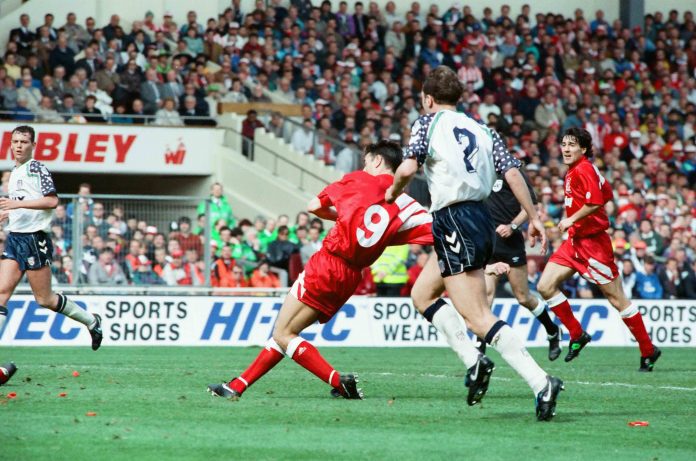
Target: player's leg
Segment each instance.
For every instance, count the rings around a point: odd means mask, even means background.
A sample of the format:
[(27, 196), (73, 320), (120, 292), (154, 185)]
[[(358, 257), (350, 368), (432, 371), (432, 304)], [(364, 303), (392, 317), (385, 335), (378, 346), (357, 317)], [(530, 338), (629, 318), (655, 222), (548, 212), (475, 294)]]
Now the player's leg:
[(617, 309), (623, 321), (630, 331), (638, 343), (641, 354), (641, 359), (639, 371), (644, 371), (648, 372), (652, 371), (654, 364), (661, 355), (661, 350), (654, 346), (644, 324), (642, 316), (636, 304), (631, 303), (624, 293), (620, 276), (606, 284), (597, 285), (600, 289), (612, 306)]
[(473, 367), (479, 359), (479, 353), (474, 344), (469, 338), (466, 331), (467, 327), (457, 310), (441, 298), (445, 286), (438, 267), (438, 257), (432, 253), (415, 283), (411, 294), (414, 306), (420, 313), (444, 335), (447, 342), (467, 368)]
[(486, 343), (494, 347), (503, 357), (528, 383), (536, 395), (547, 385), (547, 374), (534, 360), (528, 353), (523, 343), (506, 323), (498, 319), (489, 309), (486, 294), (485, 281), (482, 268), (472, 271), (453, 275), (445, 278), (445, 286), (451, 299), (471, 330), (478, 336), (484, 338)]
[[(14, 290), (21, 279), (23, 273), (22, 272), (17, 261), (9, 259), (2, 259), (0, 262), (0, 331), (2, 331), (8, 319), (8, 310), (6, 306)], [(13, 362), (0, 365), (0, 385), (6, 383), (12, 376), (16, 372), (17, 368)]]
[(2, 259), (0, 262), (0, 330), (2, 330), (8, 318), (8, 313), (7, 304), (10, 298), (21, 278), (23, 273), (17, 261), (10, 259)]
[(301, 308), (306, 306), (288, 293), (279, 312), (273, 332), (273, 337), (268, 340), (265, 346), (245, 371), (228, 383), (208, 385), (208, 390), (214, 395), (230, 398), (238, 398), (252, 385), (278, 364), (285, 356), (285, 351), (290, 340), (283, 336), (283, 347), (277, 342), (275, 336), (278, 331), (285, 331), (299, 328), (298, 334), (305, 328), (315, 322), (319, 316), (316, 310), (307, 311)]
[(101, 320), (99, 316), (91, 313), (80, 307), (65, 295), (53, 292), (51, 285), (51, 273), (50, 266), (45, 265), (37, 269), (27, 270), (27, 277), (36, 301), (41, 306), (66, 316), (86, 326), (89, 331), (92, 338), (92, 349), (97, 350), (100, 346), (103, 337), (101, 327)]
[(518, 302), (523, 306), (529, 310), (544, 327), (546, 331), (549, 344), (549, 360), (553, 361), (559, 357), (561, 353), (560, 342), (560, 330), (550, 317), (546, 307), (546, 303), (530, 293), (527, 277), (527, 264), (519, 266), (511, 267), (508, 276), (513, 293)]
[(285, 312), (281, 311), (274, 327), (273, 338), (279, 346), (285, 350), (287, 356), (304, 368), (337, 390), (345, 397), (358, 399), (362, 399), (362, 391), (357, 389), (355, 375), (348, 375), (344, 377), (331, 365), (325, 360), (316, 348), (308, 341), (299, 336), (302, 331), (320, 319), (319, 311), (299, 301), (293, 295), (288, 295), (284, 304)]

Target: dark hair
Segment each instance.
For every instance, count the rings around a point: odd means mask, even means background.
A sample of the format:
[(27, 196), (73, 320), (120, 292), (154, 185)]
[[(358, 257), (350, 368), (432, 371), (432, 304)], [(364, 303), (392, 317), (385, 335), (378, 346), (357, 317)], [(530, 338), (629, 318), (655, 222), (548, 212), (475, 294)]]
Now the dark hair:
[(592, 147), (592, 139), (590, 133), (586, 130), (582, 128), (576, 127), (571, 127), (564, 132), (562, 138), (569, 137), (573, 138), (579, 145), (582, 149), (586, 149), (585, 154), (584, 152), (585, 157), (590, 158), (593, 156)]
[(21, 125), (23, 126), (18, 126), (12, 130), (12, 136), (14, 133), (27, 134), (28, 134), (32, 143), (36, 142), (35, 141), (35, 131), (32, 126), (25, 125)]
[(403, 152), (401, 146), (395, 142), (383, 139), (375, 143), (367, 145), (364, 151), (364, 155), (378, 155), (382, 157), (393, 173), (394, 173), (401, 163), (403, 158)]
[(278, 232), (279, 236), (281, 233), (289, 233), (289, 227), (285, 225), (278, 227)]
[(428, 74), (423, 85), (423, 93), (432, 97), (439, 104), (456, 105), (462, 95), (464, 89), (456, 73), (450, 68), (446, 66), (439, 66)]

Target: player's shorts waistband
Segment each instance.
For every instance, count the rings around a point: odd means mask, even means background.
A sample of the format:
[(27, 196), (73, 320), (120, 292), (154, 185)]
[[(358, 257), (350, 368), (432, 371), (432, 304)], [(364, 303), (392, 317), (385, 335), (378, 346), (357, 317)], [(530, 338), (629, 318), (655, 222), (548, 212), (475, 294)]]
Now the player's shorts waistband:
[(12, 235), (27, 235), (42, 234), (47, 235), (45, 231), (41, 230), (36, 230), (38, 231), (28, 232), (20, 232), (10, 231), (9, 234)]

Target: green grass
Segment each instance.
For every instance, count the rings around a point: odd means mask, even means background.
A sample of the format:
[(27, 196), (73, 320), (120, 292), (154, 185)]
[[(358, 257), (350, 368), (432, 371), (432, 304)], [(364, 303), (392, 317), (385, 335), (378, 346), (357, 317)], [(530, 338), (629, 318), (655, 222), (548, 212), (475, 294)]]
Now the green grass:
[[(359, 371), (367, 400), (361, 401), (332, 400), (327, 386), (287, 358), (236, 402), (213, 398), (204, 392), (207, 383), (219, 382), (240, 372), (256, 356), (257, 348), (105, 348), (95, 353), (86, 348), (0, 348), (0, 362), (12, 358), (20, 369), (11, 382), (0, 388), (0, 460), (138, 460), (327, 459), (475, 459), (613, 460), (696, 460), (696, 358), (692, 349), (666, 349), (654, 373), (639, 373), (636, 348), (588, 348), (574, 363), (548, 362), (542, 349), (531, 351), (548, 372), (561, 376), (566, 382), (553, 422), (540, 423), (535, 420), (532, 395), (528, 388), (494, 352), (490, 356), (498, 363), (488, 395), (480, 407), (467, 407), (462, 379), (464, 370), (450, 350), (411, 348), (396, 349), (326, 348), (322, 353), (340, 370)], [(649, 420), (650, 427), (628, 427), (628, 421)], [(16, 399), (5, 399), (8, 392), (17, 392)]]

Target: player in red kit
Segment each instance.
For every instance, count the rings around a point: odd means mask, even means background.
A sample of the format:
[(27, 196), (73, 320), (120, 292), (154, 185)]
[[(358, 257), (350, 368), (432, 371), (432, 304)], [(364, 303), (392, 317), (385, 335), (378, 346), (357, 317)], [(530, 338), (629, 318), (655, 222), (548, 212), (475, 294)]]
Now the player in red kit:
[(640, 371), (651, 371), (661, 352), (652, 342), (647, 332), (637, 306), (625, 297), (618, 269), (615, 263), (611, 241), (607, 232), (609, 221), (603, 206), (612, 199), (612, 189), (589, 159), (592, 155), (591, 135), (585, 129), (571, 128), (564, 133), (561, 144), (564, 164), (570, 166), (565, 178), (565, 202), (566, 218), (560, 221), (559, 230), (568, 233), (568, 238), (552, 256), (545, 268), (537, 287), (551, 309), (569, 331), (571, 339), (565, 361), (569, 362), (578, 356), (591, 339), (574, 316), (568, 301), (559, 288), (562, 282), (577, 272), (587, 280), (597, 285), (612, 305), (620, 314), (622, 319), (637, 341), (641, 352)]
[(392, 185), (394, 172), (402, 161), (402, 149), (397, 143), (381, 141), (365, 148), (365, 169), (345, 175), (341, 180), (331, 184), (309, 203), (309, 211), (321, 218), (335, 221), (335, 225), (324, 239), (322, 248), (309, 259), (304, 271), (291, 288), (278, 315), (272, 337), (251, 365), (238, 377), (227, 383), (209, 385), (208, 390), (212, 395), (233, 399), (240, 397), (246, 389), (281, 361), (285, 355), (333, 387), (332, 393), (350, 399), (362, 399), (362, 392), (357, 386), (357, 375), (339, 373), (324, 359), (313, 345), (299, 336), (303, 330), (317, 321), (324, 323), (330, 320), (353, 294), (362, 278), (361, 270), (376, 261), (387, 246), (411, 243), (432, 245), (431, 217), (423, 207), (406, 194), (400, 195), (392, 205), (383, 200), (387, 188)]

